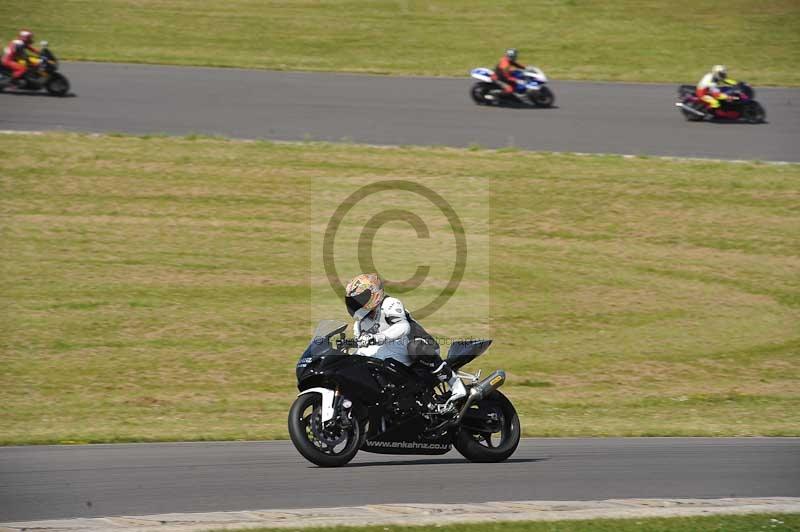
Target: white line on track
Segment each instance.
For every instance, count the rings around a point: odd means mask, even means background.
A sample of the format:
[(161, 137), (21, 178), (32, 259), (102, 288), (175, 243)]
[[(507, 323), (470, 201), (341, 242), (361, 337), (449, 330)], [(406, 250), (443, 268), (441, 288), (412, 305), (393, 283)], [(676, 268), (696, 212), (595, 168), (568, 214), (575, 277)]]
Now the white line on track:
[(0, 523), (0, 532), (16, 532), (35, 530), (39, 532), (196, 532), (213, 529), (279, 528), (346, 525), (355, 526), (380, 525), (440, 525), (465, 522), (540, 521), (622, 518), (681, 517), (731, 514), (738, 515), (760, 513), (778, 514), (800, 512), (800, 497), (773, 497), (765, 498), (681, 499), (613, 499), (598, 501), (524, 501), (463, 504), (387, 504), (347, 507), (196, 513), (181, 513), (140, 516), (129, 516)]

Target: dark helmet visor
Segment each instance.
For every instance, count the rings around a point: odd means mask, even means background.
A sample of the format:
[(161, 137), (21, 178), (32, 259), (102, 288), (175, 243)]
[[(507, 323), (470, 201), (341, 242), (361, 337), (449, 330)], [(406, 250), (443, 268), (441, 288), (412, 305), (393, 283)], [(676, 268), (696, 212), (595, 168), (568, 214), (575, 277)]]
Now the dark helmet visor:
[(366, 290), (361, 293), (354, 296), (347, 296), (345, 300), (348, 312), (351, 317), (360, 309), (364, 307), (368, 303), (372, 296), (372, 292), (370, 290)]

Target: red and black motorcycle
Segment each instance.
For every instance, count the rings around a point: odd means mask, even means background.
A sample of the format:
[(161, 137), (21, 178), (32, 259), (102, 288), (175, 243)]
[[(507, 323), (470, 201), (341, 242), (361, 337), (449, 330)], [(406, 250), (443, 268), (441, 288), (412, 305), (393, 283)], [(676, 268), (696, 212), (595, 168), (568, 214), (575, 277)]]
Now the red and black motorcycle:
[(678, 89), (679, 101), (675, 104), (688, 121), (718, 120), (731, 121), (740, 121), (753, 124), (763, 123), (766, 119), (766, 113), (762, 105), (754, 99), (754, 90), (746, 82), (736, 82), (719, 89), (727, 95), (727, 99), (720, 100), (720, 107), (712, 109), (699, 98), (696, 93), (696, 87), (692, 85), (681, 85)]

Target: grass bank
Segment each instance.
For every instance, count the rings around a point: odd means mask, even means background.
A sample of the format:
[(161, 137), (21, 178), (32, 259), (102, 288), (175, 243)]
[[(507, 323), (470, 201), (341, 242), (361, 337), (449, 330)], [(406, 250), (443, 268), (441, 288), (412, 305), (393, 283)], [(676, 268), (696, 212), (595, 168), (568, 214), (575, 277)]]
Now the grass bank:
[(522, 50), (521, 60), (537, 64), (556, 79), (694, 82), (715, 63), (730, 64), (732, 76), (761, 85), (800, 85), (800, 7), (795, 0), (777, 0), (765, 3), (736, 0), (706, 2), (642, 0), (554, 0), (482, 2), (478, 0), (390, 1), (309, 0), (289, 2), (254, 0), (153, 0), (145, 2), (122, 0), (41, 0), (34, 9), (19, 9), (9, 1), (0, 6), (0, 33), (6, 40), (22, 26), (31, 27), (54, 44), (54, 49), (68, 59), (276, 69), (463, 76), (471, 67), (494, 64), (503, 49), (513, 45)]
[[(711, 516), (684, 518), (606, 519), (565, 521), (481, 523), (472, 525), (484, 532), (596, 532), (695, 532), (699, 531), (742, 532), (764, 531), (777, 532), (795, 532), (800, 530), (800, 514), (757, 514), (737, 516)], [(293, 532), (414, 532), (432, 529), (427, 526), (410, 526), (381, 525), (366, 527), (338, 527), (281, 529)], [(436, 526), (435, 530), (442, 532), (461, 532), (464, 528), (464, 524)], [(255, 532), (268, 532), (274, 529), (263, 529), (255, 529)]]
[[(457, 295), (490, 292), (490, 306), (475, 311), (469, 301), (425, 320), (432, 332), (463, 336), (483, 327), (496, 343), (475, 366), (507, 369), (510, 377), (504, 390), (517, 404), (526, 435), (800, 435), (800, 233), (800, 165), (771, 165), (437, 148), (377, 148), (349, 145), (283, 144), (207, 139), (46, 134), (0, 136), (0, 425), (1, 443), (285, 438), (285, 414), (294, 395), (294, 363), (309, 339), (316, 311), (347, 317), (334, 298), (318, 298), (327, 282), (309, 256), (323, 227), (313, 223), (311, 207), (365, 182), (406, 178), (440, 190), (452, 203), (487, 210), (478, 231), (489, 270), (469, 271)], [(438, 267), (431, 252), (417, 258), (405, 243), (421, 241), (409, 225), (385, 226), (375, 259), (380, 269), (420, 258)], [(416, 292), (403, 296), (413, 311)], [(434, 271), (432, 284), (445, 285)]]

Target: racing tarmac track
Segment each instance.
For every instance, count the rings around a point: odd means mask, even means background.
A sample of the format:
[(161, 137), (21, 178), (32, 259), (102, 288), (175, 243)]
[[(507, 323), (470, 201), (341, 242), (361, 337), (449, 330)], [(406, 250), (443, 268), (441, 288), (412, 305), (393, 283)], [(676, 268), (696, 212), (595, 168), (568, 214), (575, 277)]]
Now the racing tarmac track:
[(552, 87), (557, 97), (557, 109), (500, 109), (473, 105), (469, 97), (470, 79), (398, 77), (88, 63), (65, 63), (61, 69), (71, 80), (76, 97), (60, 99), (41, 95), (0, 94), (0, 130), (72, 130), (76, 131), (185, 134), (198, 133), (244, 138), (340, 141), (396, 145), (429, 145), (502, 147), (511, 145), (530, 150), (675, 156), (800, 162), (800, 89), (756, 88), (758, 100), (766, 107), (769, 124), (757, 125), (725, 123), (687, 123), (674, 106), (676, 85), (621, 84), (553, 81)]
[(442, 456), (399, 456), (359, 453), (349, 467), (331, 469), (319, 468), (305, 461), (288, 441), (0, 447), (0, 522), (76, 517), (155, 514), (162, 513), (349, 506), (385, 503), (458, 503), (524, 500), (591, 500), (664, 497), (699, 498), (800, 496), (800, 438), (631, 438), (547, 439), (527, 438), (507, 462), (496, 464), (471, 464), (454, 451)]
[[(469, 464), (453, 452), (442, 457), (359, 455), (349, 468), (319, 469), (305, 462), (287, 442), (253, 442), (0, 447), (0, 521), (161, 513), (357, 505), (393, 502), (473, 502), (507, 500), (590, 500), (633, 497), (755, 497), (800, 496), (800, 438), (650, 438), (642, 439), (525, 439), (512, 459), (502, 464)], [(757, 89), (758, 99), (767, 107), (768, 125), (686, 123), (674, 107), (674, 85), (655, 85), (553, 82), (559, 109), (500, 109), (475, 106), (468, 98), (470, 79), (393, 78), (389, 77), (81, 63), (66, 63), (62, 70), (71, 78), (76, 97), (59, 99), (41, 95), (0, 94), (0, 130), (55, 130), (176, 134), (199, 133), (264, 139), (348, 141), (381, 144), (516, 146), (536, 150), (636, 154), (800, 162), (800, 89)]]

